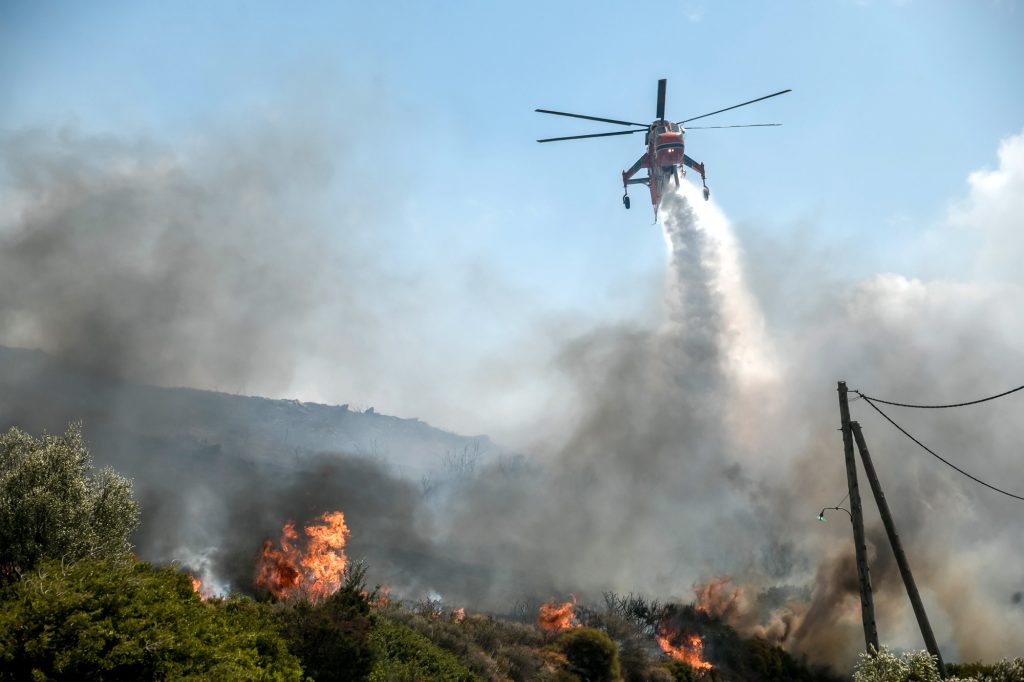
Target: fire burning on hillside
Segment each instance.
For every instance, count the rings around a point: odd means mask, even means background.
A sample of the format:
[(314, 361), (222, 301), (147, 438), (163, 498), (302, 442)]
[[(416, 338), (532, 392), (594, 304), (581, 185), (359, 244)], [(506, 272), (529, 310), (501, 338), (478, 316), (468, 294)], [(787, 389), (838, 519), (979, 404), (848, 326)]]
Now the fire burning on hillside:
[(576, 602), (576, 595), (570, 595), (571, 599), (567, 602), (558, 602), (553, 599), (546, 603), (541, 605), (538, 612), (537, 623), (542, 629), (556, 631), (569, 629), (577, 626), (575, 619), (574, 609)]
[[(656, 636), (656, 640), (664, 653), (672, 659), (685, 663), (697, 670), (709, 670), (713, 668), (712, 664), (703, 658), (703, 642), (699, 635), (691, 633), (687, 634), (676, 634), (663, 627)], [(673, 645), (673, 640), (679, 643)]]
[(345, 524), (343, 512), (336, 511), (322, 514), (314, 523), (303, 528), (305, 542), (300, 542), (299, 534), (292, 522), (287, 522), (283, 527), (280, 542), (280, 549), (274, 547), (273, 541), (269, 539), (264, 541), (257, 570), (256, 586), (284, 599), (305, 598), (314, 603), (334, 593), (340, 588), (347, 563), (344, 548), (350, 532)]

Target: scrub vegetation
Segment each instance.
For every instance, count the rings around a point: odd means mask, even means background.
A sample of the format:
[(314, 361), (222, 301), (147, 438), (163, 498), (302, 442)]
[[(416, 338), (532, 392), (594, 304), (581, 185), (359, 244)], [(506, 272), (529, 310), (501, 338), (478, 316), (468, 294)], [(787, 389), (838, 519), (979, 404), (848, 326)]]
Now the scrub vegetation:
[[(34, 437), (13, 427), (0, 438), (0, 680), (109, 679), (367, 680), (385, 682), (500, 680), (570, 682), (677, 682), (735, 680), (830, 682), (844, 679), (826, 670), (812, 668), (765, 640), (745, 638), (719, 620), (688, 605), (658, 603), (634, 596), (606, 595), (604, 608), (579, 607), (572, 622), (554, 629), (450, 608), (437, 601), (402, 602), (366, 585), (366, 564), (349, 563), (339, 590), (315, 602), (233, 594), (223, 599), (202, 594), (192, 576), (174, 566), (155, 566), (133, 557), (129, 537), (138, 524), (139, 512), (130, 481), (111, 470), (94, 471), (79, 425), (72, 425), (65, 434)], [(884, 649), (875, 658), (864, 658), (855, 670), (854, 682), (894, 682), (938, 680), (934, 664), (923, 652), (897, 656)], [(664, 655), (654, 640), (667, 621), (698, 631), (715, 666), (707, 670)], [(958, 679), (985, 682), (1021, 682), (1024, 660), (949, 666)]]

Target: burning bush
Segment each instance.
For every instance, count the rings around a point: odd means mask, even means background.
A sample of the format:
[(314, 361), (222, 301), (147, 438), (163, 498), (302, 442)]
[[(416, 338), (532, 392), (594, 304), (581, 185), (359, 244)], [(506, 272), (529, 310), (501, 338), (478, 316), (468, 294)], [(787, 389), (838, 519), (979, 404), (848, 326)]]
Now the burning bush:
[(553, 599), (546, 603), (541, 605), (538, 611), (537, 623), (542, 629), (556, 631), (565, 630), (577, 626), (575, 621), (574, 610), (577, 598), (572, 594), (569, 602), (558, 602)]
[(692, 633), (676, 633), (666, 628), (656, 636), (656, 640), (664, 653), (674, 660), (685, 663), (695, 670), (709, 670), (714, 666), (703, 658), (703, 641), (699, 635)]

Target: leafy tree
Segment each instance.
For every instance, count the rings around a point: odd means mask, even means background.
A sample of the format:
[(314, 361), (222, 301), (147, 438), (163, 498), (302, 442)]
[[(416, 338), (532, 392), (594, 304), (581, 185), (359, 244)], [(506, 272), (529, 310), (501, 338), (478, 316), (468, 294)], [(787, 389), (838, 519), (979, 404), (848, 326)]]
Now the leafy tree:
[(13, 580), (32, 567), (44, 556), (71, 561), (85, 557), (113, 557), (130, 553), (129, 535), (137, 528), (139, 514), (137, 505), (132, 498), (131, 482), (107, 468), (93, 474), (91, 457), (83, 442), (80, 424), (71, 424), (63, 437), (46, 434), (37, 439), (15, 427), (0, 435), (0, 584)]
[(289, 653), (268, 612), (269, 607), (242, 596), (203, 603), (193, 589), (190, 576), (170, 568), (157, 568), (130, 558), (98, 560), (85, 558), (71, 565), (48, 559), (4, 590), (0, 613), (0, 680), (96, 679), (113, 680), (172, 679), (302, 680), (302, 669), (297, 659)]
[(571, 671), (587, 682), (616, 682), (621, 679), (617, 644), (604, 632), (593, 628), (582, 627), (573, 629), (561, 636), (557, 642), (557, 646), (566, 657)]

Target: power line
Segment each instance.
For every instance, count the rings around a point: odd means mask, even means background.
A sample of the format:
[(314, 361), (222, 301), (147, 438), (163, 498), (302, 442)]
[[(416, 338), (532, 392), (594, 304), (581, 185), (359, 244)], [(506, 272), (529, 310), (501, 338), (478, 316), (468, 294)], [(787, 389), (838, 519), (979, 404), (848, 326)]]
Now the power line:
[[(979, 483), (997, 492), (1018, 500), (1024, 501), (1024, 497), (1008, 492), (990, 484), (974, 476), (945, 459), (929, 448), (894, 421), (875, 404), (873, 399), (861, 394), (865, 401), (876, 411), (906, 436), (927, 452), (958, 472)], [(985, 400), (989, 400), (1000, 396), (995, 396)]]
[(997, 399), (1024, 389), (1024, 385), (999, 394), (976, 400), (952, 404), (934, 405), (930, 405), (910, 404), (883, 400), (865, 395), (859, 391), (852, 391), (864, 399), (888, 405), (911, 408), (922, 409), (940, 409), (962, 407), (981, 403)]

